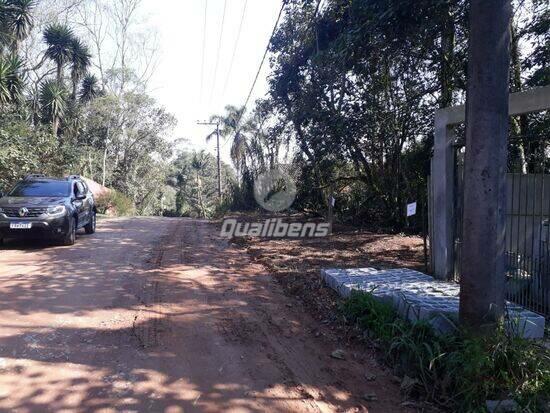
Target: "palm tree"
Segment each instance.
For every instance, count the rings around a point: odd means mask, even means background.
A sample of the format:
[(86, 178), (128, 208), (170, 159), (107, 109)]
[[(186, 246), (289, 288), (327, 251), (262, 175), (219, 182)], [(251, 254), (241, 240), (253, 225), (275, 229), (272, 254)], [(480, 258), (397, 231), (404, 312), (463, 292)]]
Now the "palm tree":
[(68, 106), (68, 96), (67, 91), (60, 83), (50, 78), (41, 85), (39, 99), (42, 111), (42, 116), (43, 120), (52, 124), (52, 131), (55, 136), (57, 136), (60, 122), (67, 110)]
[(91, 55), (88, 46), (76, 37), (71, 40), (71, 56), (70, 60), (71, 66), (72, 95), (73, 101), (76, 101), (78, 83), (82, 77), (86, 74), (88, 69), (91, 64)]
[[(235, 166), (240, 172), (246, 165), (246, 159), (247, 143), (246, 136), (243, 132), (241, 119), (243, 114), (244, 108), (238, 108), (233, 105), (227, 105), (225, 108), (225, 114), (212, 116), (209, 122), (217, 122), (220, 126), (220, 135), (226, 139), (231, 136), (232, 136), (230, 155)], [(215, 131), (206, 137), (208, 143), (215, 135)]]
[(45, 56), (53, 61), (57, 66), (57, 79), (58, 83), (61, 83), (62, 77), (63, 66), (71, 60), (72, 56), (72, 49), (74, 38), (72, 30), (67, 26), (59, 24), (50, 24), (44, 31), (43, 35), (47, 48), (45, 52)]
[(11, 48), (12, 53), (16, 54), (18, 51), (20, 42), (28, 36), (33, 26), (33, 18), (32, 11), (35, 6), (35, 0), (3, 0), (0, 6), (1, 12), (2, 28)]
[(3, 106), (7, 104), (16, 102), (21, 98), (24, 85), (20, 73), (22, 65), (22, 62), (15, 54), (7, 57), (0, 56), (0, 106)]
[(92, 74), (88, 74), (83, 78), (80, 93), (80, 101), (84, 103), (88, 102), (92, 100), (101, 95), (101, 90), (99, 86), (99, 82), (96, 76)]

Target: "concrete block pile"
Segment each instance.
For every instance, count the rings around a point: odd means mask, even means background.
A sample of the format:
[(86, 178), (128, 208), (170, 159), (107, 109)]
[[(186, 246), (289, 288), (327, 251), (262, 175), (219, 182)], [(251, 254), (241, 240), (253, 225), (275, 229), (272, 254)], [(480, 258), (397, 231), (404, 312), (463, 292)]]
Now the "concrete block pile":
[[(321, 275), (326, 283), (343, 297), (349, 297), (354, 290), (368, 292), (378, 299), (392, 304), (400, 316), (412, 322), (424, 320), (430, 323), (436, 331), (442, 334), (450, 333), (456, 330), (458, 320), (459, 302), (459, 284), (435, 280), (430, 276), (414, 270), (406, 269), (396, 269), (378, 270), (374, 268), (363, 268), (359, 269), (321, 269)], [(507, 301), (507, 306), (505, 326), (509, 331), (527, 338), (543, 338), (545, 322), (544, 317)]]

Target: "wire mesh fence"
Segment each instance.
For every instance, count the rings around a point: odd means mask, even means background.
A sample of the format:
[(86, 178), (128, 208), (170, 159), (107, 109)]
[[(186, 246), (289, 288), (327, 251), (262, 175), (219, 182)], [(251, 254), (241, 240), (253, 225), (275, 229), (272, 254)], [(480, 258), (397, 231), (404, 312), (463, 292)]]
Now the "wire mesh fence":
[[(506, 208), (506, 295), (507, 299), (550, 318), (550, 152), (549, 137), (521, 137), (510, 140), (507, 180), (508, 198)], [(455, 178), (454, 251), (454, 281), (460, 281), (462, 256), (463, 212), (463, 200), (464, 146), (459, 141), (456, 146), (455, 158), (456, 162)]]

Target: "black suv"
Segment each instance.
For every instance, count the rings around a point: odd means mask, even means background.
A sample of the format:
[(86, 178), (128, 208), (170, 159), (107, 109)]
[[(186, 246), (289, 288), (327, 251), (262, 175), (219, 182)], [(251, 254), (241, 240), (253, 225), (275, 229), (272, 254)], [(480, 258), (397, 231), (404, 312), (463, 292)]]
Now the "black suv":
[(14, 238), (44, 236), (60, 241), (64, 245), (74, 245), (76, 237), (76, 231), (80, 228), (85, 228), (86, 233), (91, 234), (95, 232), (96, 226), (96, 209), (92, 193), (84, 181), (79, 176), (75, 175), (60, 179), (47, 177), (40, 174), (33, 174), (18, 182), (12, 190), (6, 195), (0, 193), (0, 243), (7, 238)]

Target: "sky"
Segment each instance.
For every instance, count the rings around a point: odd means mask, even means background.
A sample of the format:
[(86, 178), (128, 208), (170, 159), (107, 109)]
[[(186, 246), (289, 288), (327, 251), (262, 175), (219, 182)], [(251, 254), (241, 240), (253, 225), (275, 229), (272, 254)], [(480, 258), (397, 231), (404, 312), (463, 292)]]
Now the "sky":
[[(228, 104), (239, 106), (244, 104), (268, 41), (282, 3), (280, 0), (145, 0), (143, 6), (147, 16), (148, 24), (155, 27), (160, 37), (160, 49), (158, 66), (150, 82), (150, 93), (170, 112), (179, 120), (173, 138), (184, 138), (189, 140), (178, 149), (205, 149), (215, 155), (215, 142), (205, 143), (205, 136), (213, 130), (210, 126), (196, 126), (196, 120), (206, 120), (213, 114), (223, 113), (223, 108)], [(266, 94), (267, 88), (266, 77), (269, 72), (269, 63), (267, 58), (250, 102)], [(231, 72), (227, 78), (245, 2), (246, 8), (242, 27)], [(204, 71), (202, 65), (205, 5), (207, 3)], [(222, 139), (222, 160), (229, 162), (229, 143), (225, 145)], [(218, 49), (225, 1), (226, 7), (219, 56)], [(216, 59), (219, 59), (216, 73)], [(224, 85), (227, 81), (227, 86), (224, 92)]]

